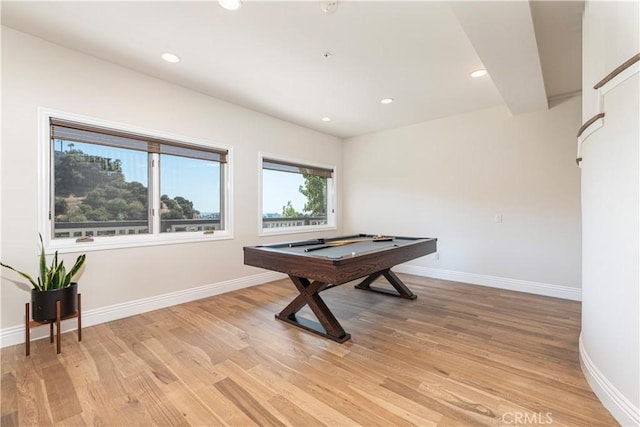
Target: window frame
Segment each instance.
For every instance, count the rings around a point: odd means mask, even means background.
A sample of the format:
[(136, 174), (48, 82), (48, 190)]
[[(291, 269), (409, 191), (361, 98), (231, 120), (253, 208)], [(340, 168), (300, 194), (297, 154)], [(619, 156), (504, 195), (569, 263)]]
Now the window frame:
[[(57, 250), (61, 253), (126, 248), (233, 239), (233, 188), (232, 184), (233, 168), (233, 151), (231, 147), (215, 144), (202, 140), (95, 118), (41, 107), (38, 112), (38, 230), (43, 237), (46, 250), (51, 251)], [(93, 241), (79, 241), (75, 238), (54, 238), (54, 217), (51, 213), (54, 207), (55, 193), (53, 185), (54, 181), (54, 171), (52, 155), (50, 118), (73, 122), (139, 135), (179, 142), (194, 148), (212, 148), (227, 151), (226, 162), (222, 169), (220, 186), (222, 194), (220, 202), (224, 228), (213, 233), (197, 232), (188, 232), (162, 233), (157, 226), (148, 234), (104, 236), (92, 236)], [(150, 154), (156, 161), (154, 167), (149, 161), (149, 187), (154, 194), (150, 193), (149, 208), (154, 210), (155, 218), (150, 215), (150, 222), (156, 225), (159, 221), (160, 198), (159, 189), (160, 171), (158, 165), (159, 154)]]
[[(268, 236), (303, 233), (322, 231), (330, 231), (337, 230), (337, 169), (335, 165), (331, 165), (315, 162), (264, 152), (259, 152), (258, 161), (258, 180), (259, 184), (258, 199), (258, 224), (259, 236), (263, 237)], [(263, 196), (264, 192), (263, 179), (263, 162), (265, 159), (279, 161), (313, 168), (328, 169), (333, 170), (332, 177), (328, 178), (327, 187), (327, 225), (311, 225), (305, 226), (283, 227), (263, 228)]]

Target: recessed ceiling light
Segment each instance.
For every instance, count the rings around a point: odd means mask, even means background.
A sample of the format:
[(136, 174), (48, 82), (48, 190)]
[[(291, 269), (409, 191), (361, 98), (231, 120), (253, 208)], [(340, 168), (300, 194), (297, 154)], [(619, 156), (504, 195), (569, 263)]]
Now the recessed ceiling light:
[(380, 100), (380, 103), (383, 104), (390, 104), (394, 101), (393, 98), (384, 98)]
[(177, 55), (170, 53), (166, 52), (168, 53), (162, 53), (161, 57), (164, 60), (171, 63), (176, 63), (180, 61), (180, 59)]
[(476, 78), (484, 76), (488, 73), (487, 72), (485, 69), (479, 69), (470, 73), (470, 76), (474, 78)]
[(242, 4), (241, 0), (218, 0), (219, 5), (225, 9), (233, 11), (241, 8)]
[(322, 116), (321, 121), (326, 122), (330, 122), (331, 120), (331, 118), (327, 116), (324, 117), (323, 118)]

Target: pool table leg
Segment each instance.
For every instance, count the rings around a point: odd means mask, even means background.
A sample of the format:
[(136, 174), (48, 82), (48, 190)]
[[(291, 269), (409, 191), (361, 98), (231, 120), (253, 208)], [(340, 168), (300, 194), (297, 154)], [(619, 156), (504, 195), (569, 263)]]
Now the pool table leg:
[[(386, 269), (379, 272), (371, 274), (354, 288), (358, 289), (387, 294), (389, 295), (407, 299), (416, 299), (417, 297), (401, 280), (398, 276), (389, 269)], [(371, 284), (383, 274), (386, 279), (395, 289), (395, 291), (377, 287), (371, 287)]]
[[(289, 276), (292, 281), (300, 293), (296, 298), (292, 301), (279, 313), (275, 315), (276, 318), (283, 321), (341, 343), (351, 338), (350, 334), (346, 333), (340, 324), (320, 296), (319, 292), (327, 288), (330, 285), (317, 281), (311, 282), (306, 278), (294, 276)], [(306, 305), (308, 305), (320, 323), (308, 319), (296, 317), (296, 313)]]

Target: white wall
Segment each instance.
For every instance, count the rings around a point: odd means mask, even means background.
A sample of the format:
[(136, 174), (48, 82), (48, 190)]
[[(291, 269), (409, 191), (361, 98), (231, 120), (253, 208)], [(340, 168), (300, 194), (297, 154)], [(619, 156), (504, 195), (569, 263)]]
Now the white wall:
[[(638, 24), (640, 20), (639, 1), (616, 1), (586, 1), (583, 23), (583, 109), (582, 113), (583, 123), (601, 111), (600, 98), (597, 91), (593, 90), (593, 86), (610, 73), (617, 67), (639, 52), (638, 47), (640, 36), (638, 32)], [(589, 7), (591, 12), (586, 12)]]
[[(493, 108), (349, 139), (344, 144), (344, 164), (350, 166), (345, 170), (344, 193), (345, 231), (431, 237), (438, 238), (439, 261), (432, 255), (410, 263), (403, 271), (579, 300), (581, 283), (580, 194), (579, 170), (575, 163), (575, 133), (580, 124), (580, 97), (569, 99), (547, 111), (513, 116), (503, 107)], [(495, 215), (502, 215), (502, 223), (495, 223)]]
[[(258, 152), (263, 151), (337, 166), (338, 174), (342, 169), (341, 139), (310, 130), (185, 89), (3, 27), (2, 32), (2, 202), (1, 245), (3, 261), (21, 269), (34, 271), (37, 266), (37, 173), (37, 108), (44, 107), (221, 144), (233, 148), (234, 225), (235, 240), (89, 252), (85, 271), (80, 280), (84, 313), (101, 313), (94, 321), (134, 312), (113, 309), (135, 300), (147, 300), (167, 294), (185, 293), (200, 286), (250, 284), (245, 278), (265, 271), (243, 265), (243, 246), (273, 241), (276, 237), (258, 238)], [(9, 281), (17, 276), (3, 268), (1, 287), (1, 327), (4, 346), (21, 341), (25, 302), (29, 301), (31, 295)], [(314, 234), (288, 235), (287, 239), (314, 237)], [(340, 188), (338, 188), (338, 219), (340, 219)], [(180, 300), (175, 298), (155, 305), (169, 304)], [(66, 254), (64, 258), (75, 259), (76, 254)], [(92, 318), (84, 315), (89, 324)]]
[(595, 2), (586, 3), (583, 32), (585, 38), (583, 49), (583, 90), (585, 97), (583, 120), (604, 111), (603, 126), (590, 135), (582, 144), (583, 293), (582, 329), (580, 350), (584, 373), (599, 398), (622, 425), (638, 425), (640, 421), (640, 400), (639, 237), (639, 199), (640, 86), (639, 63), (634, 66), (636, 72), (618, 85), (612, 84), (606, 88), (607, 92), (593, 90), (594, 85), (634, 55), (640, 52), (639, 2)]

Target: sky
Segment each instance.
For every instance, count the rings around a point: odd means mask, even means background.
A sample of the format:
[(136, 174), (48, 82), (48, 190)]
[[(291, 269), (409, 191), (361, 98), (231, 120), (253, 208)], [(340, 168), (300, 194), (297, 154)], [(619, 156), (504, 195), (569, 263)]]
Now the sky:
[(166, 194), (171, 198), (181, 196), (193, 202), (194, 208), (202, 213), (215, 213), (220, 211), (220, 163), (216, 162), (166, 155), (161, 155), (160, 162), (160, 186), (161, 194)]
[(302, 174), (264, 170), (263, 173), (263, 213), (282, 213), (283, 208), (290, 200), (296, 212), (302, 212), (307, 198), (299, 192), (299, 187), (304, 184), (304, 178)]
[[(202, 213), (210, 213), (219, 212), (220, 208), (219, 198), (220, 164), (216, 162), (165, 155), (161, 155), (161, 194), (166, 194), (171, 198), (181, 196), (193, 202), (194, 208)], [(280, 213), (289, 200), (296, 211), (301, 213), (307, 198), (299, 192), (299, 188), (305, 181), (301, 174), (264, 170), (263, 175), (263, 213)], [(68, 150), (70, 144), (88, 154), (114, 159), (120, 159), (125, 180), (129, 182), (137, 181), (148, 187), (148, 176), (147, 153), (141, 151), (129, 150), (91, 144), (65, 142), (61, 143), (64, 151)], [(54, 149), (60, 150), (59, 142)]]

